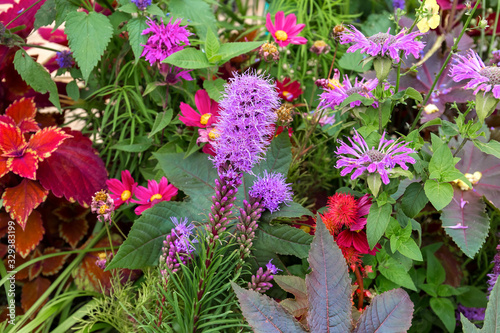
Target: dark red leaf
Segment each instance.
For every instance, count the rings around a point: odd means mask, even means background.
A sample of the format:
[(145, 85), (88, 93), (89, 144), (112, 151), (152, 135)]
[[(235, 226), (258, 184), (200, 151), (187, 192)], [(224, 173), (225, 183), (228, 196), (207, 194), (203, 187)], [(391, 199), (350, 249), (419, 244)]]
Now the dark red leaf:
[(32, 149), (36, 154), (41, 161), (47, 158), (62, 144), (64, 140), (71, 137), (71, 136), (67, 134), (61, 129), (54, 127), (49, 127), (41, 130), (34, 134), (30, 139), (28, 145), (28, 149)]
[[(46, 276), (50, 276), (55, 274), (59, 272), (61, 270), (69, 255), (60, 255), (43, 260), (43, 269), (42, 274)], [(49, 247), (44, 250), (44, 255), (61, 252), (60, 251), (60, 250), (53, 247)]]
[[(35, 278), (39, 276), (42, 270), (42, 262), (44, 261), (37, 261), (29, 267), (29, 280), (31, 281)], [(39, 257), (42, 255), (39, 249), (37, 247), (31, 256), (31, 259), (34, 259)]]
[(5, 189), (2, 197), (6, 211), (10, 213), (11, 218), (16, 220), (23, 230), (26, 225), (26, 221), (32, 212), (39, 204), (45, 200), (49, 192), (43, 188), (38, 182), (30, 180), (23, 179), (19, 185)]
[(31, 251), (39, 244), (42, 239), (45, 232), (43, 227), (43, 223), (41, 218), (41, 214), (37, 211), (33, 211), (27, 220), (26, 227), (24, 230), (16, 223), (16, 252), (20, 254), (25, 259)]
[[(50, 280), (42, 277), (38, 277), (35, 281), (28, 282), (24, 285), (22, 289), (21, 304), (25, 312), (29, 310), (32, 306), (42, 295), (50, 286), (51, 284)], [(48, 301), (46, 298), (40, 307)]]
[(35, 120), (36, 110), (36, 106), (34, 102), (34, 98), (23, 98), (12, 103), (6, 110), (5, 114), (13, 120), (15, 125), (17, 125), (21, 130), (21, 132), (35, 132), (41, 130)]
[(10, 124), (0, 122), (0, 152), (1, 154), (16, 152), (20, 150), (26, 146), (26, 142), (19, 128)]
[(76, 219), (70, 222), (60, 222), (59, 227), (59, 233), (60, 237), (64, 239), (68, 243), (69, 243), (72, 248), (76, 248), (78, 243), (86, 234), (88, 230), (88, 223), (86, 219), (80, 218), (82, 219)]
[(28, 148), (20, 157), (10, 157), (7, 161), (7, 168), (14, 173), (24, 178), (27, 178), (32, 180), (36, 180), (36, 172), (38, 165), (38, 158), (37, 153)]

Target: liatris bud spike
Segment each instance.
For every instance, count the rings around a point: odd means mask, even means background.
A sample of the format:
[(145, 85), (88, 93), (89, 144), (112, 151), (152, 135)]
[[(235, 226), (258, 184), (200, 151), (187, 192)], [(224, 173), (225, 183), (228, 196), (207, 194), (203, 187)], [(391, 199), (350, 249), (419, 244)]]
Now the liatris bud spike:
[(271, 263), (272, 259), (266, 265), (266, 269), (265, 273), (262, 267), (260, 267), (257, 272), (256, 275), (252, 275), (251, 280), (248, 284), (249, 289), (263, 293), (270, 289), (273, 285), (268, 281), (271, 281), (276, 273), (281, 270)]

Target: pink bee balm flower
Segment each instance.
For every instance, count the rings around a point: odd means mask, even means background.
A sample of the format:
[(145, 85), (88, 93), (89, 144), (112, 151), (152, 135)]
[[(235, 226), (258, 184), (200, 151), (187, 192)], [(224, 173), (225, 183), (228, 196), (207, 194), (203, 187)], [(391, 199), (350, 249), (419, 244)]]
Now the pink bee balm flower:
[(135, 209), (135, 214), (140, 215), (146, 210), (150, 208), (159, 202), (168, 201), (174, 196), (178, 193), (178, 189), (173, 185), (168, 183), (167, 177), (162, 177), (162, 178), (159, 184), (154, 180), (149, 180), (147, 188), (141, 186), (137, 187), (136, 192), (136, 197), (139, 199), (132, 201), (141, 205)]
[(106, 185), (107, 185), (110, 192), (110, 196), (114, 201), (116, 209), (124, 203), (130, 204), (136, 188), (139, 185), (134, 180), (128, 170), (124, 170), (121, 173), (122, 182), (117, 179), (110, 179), (106, 181)]
[(455, 82), (457, 82), (468, 79), (471, 80), (463, 87), (467, 89), (474, 89), (474, 94), (481, 90), (485, 92), (489, 92), (492, 91), (494, 97), (498, 99), (500, 98), (500, 68), (496, 66), (486, 66), (475, 51), (469, 49), (469, 53), (466, 56), (456, 55), (455, 63), (451, 68), (451, 73), (450, 75)]
[(178, 118), (187, 126), (192, 126), (201, 128), (205, 128), (209, 127), (214, 123), (215, 123), (219, 114), (218, 113), (219, 104), (215, 101), (211, 99), (206, 91), (202, 89), (197, 91), (195, 95), (195, 103), (199, 113), (186, 103), (181, 102), (180, 107), (182, 115)]
[(291, 43), (292, 44), (300, 45), (307, 43), (307, 39), (303, 37), (296, 36), (302, 31), (306, 24), (296, 24), (296, 18), (295, 14), (291, 14), (285, 17), (284, 12), (280, 11), (275, 14), (275, 24), (272, 23), (270, 13), (267, 14), (266, 21), (266, 27), (276, 42), (279, 46), (284, 47)]

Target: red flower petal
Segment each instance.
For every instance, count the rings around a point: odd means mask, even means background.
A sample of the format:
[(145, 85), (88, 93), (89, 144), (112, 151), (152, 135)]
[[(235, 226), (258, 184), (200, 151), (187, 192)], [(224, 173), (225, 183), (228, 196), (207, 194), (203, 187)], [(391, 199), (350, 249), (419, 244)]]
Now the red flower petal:
[[(42, 277), (38, 277), (35, 281), (29, 282), (24, 285), (22, 289), (21, 304), (25, 312), (29, 310), (33, 305), (45, 292), (49, 288), (51, 284), (50, 280)], [(48, 301), (48, 297), (40, 306), (40, 308)], [(38, 312), (38, 310), (34, 313)]]
[(34, 98), (23, 98), (12, 103), (6, 110), (5, 114), (13, 119), (14, 123), (21, 129), (21, 132), (36, 131), (40, 129), (34, 119), (36, 114), (36, 106), (34, 102)]
[(86, 234), (89, 228), (88, 223), (86, 219), (78, 219), (69, 223), (67, 222), (63, 222), (59, 224), (59, 233), (60, 237), (64, 239), (72, 248), (76, 248), (78, 243)]
[(29, 149), (33, 149), (36, 153), (38, 157), (41, 161), (48, 157), (62, 144), (64, 140), (72, 136), (67, 134), (62, 130), (55, 127), (48, 127), (50, 128), (45, 128), (39, 131), (32, 136), (29, 141), (28, 146)]
[(49, 191), (45, 189), (37, 182), (31, 180), (23, 179), (20, 184), (14, 187), (5, 189), (2, 197), (6, 211), (10, 214), (11, 218), (16, 220), (23, 230), (25, 229), (28, 218), (32, 212), (41, 202), (45, 201)]
[(7, 168), (14, 173), (22, 177), (34, 180), (36, 179), (36, 173), (38, 166), (38, 158), (36, 153), (32, 149), (27, 149), (21, 157), (12, 157), (7, 160)]
[(34, 211), (27, 220), (26, 224), (27, 228), (23, 229), (16, 225), (16, 251), (22, 256), (20, 257), (26, 258), (31, 251), (39, 244), (43, 237), (45, 231), (41, 217), (41, 215), (38, 211)]
[(25, 147), (26, 143), (24, 138), (21, 133), (21, 130), (17, 127), (6, 123), (0, 122), (0, 152), (6, 153), (10, 153), (19, 151)]

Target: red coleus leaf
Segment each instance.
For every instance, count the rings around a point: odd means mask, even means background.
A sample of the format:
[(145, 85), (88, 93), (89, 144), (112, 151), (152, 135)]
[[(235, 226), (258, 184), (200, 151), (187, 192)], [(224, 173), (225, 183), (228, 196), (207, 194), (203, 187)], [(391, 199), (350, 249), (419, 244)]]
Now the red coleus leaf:
[(23, 179), (19, 185), (5, 189), (2, 197), (6, 211), (10, 213), (11, 218), (16, 220), (24, 231), (28, 217), (35, 208), (47, 198), (48, 190), (44, 189), (38, 182), (26, 179)]
[(10, 155), (20, 152), (26, 147), (26, 142), (19, 128), (11, 124), (0, 122), (0, 155), (9, 154), (9, 157), (11, 157)]
[(8, 169), (7, 163), (9, 159), (5, 157), (0, 156), (0, 178), (2, 177), (9, 172), (9, 167)]
[(37, 176), (43, 187), (52, 191), (55, 196), (60, 197), (64, 196), (71, 202), (77, 201), (83, 206), (89, 207), (92, 196), (99, 190), (106, 188), (107, 172), (103, 162), (98, 155), (97, 151), (92, 148), (92, 142), (79, 131), (72, 131), (68, 129), (63, 130), (74, 137), (65, 140), (51, 156), (39, 164)]
[(39, 244), (42, 239), (45, 232), (42, 221), (41, 214), (37, 211), (33, 211), (27, 220), (26, 225), (25, 223), (26, 228), (24, 230), (16, 224), (16, 252), (20, 254), (25, 259), (31, 251)]
[[(37, 261), (29, 267), (29, 280), (31, 281), (38, 276), (39, 276), (42, 270), (42, 261)], [(38, 248), (37, 247), (31, 256), (31, 259), (34, 259), (40, 257), (42, 254)]]
[[(26, 313), (33, 305), (43, 294), (50, 286), (51, 284), (50, 280), (39, 276), (36, 280), (29, 282), (25, 283), (22, 289), (21, 302), (22, 308)], [(41, 307), (49, 300), (45, 298), (45, 301), (39, 306)], [(37, 310), (34, 314), (39, 311)]]
[(72, 248), (76, 248), (78, 243), (86, 234), (89, 228), (87, 220), (83, 218), (79, 219), (76, 219), (70, 222), (60, 222), (59, 227), (59, 233), (60, 237), (64, 239), (68, 243), (69, 243)]
[[(49, 258), (42, 261), (43, 271), (42, 269), (42, 274), (46, 276), (50, 276), (56, 274), (61, 270), (65, 263), (69, 255), (61, 255)], [(50, 247), (45, 249), (43, 254), (46, 255), (60, 252), (60, 250), (53, 247)]]
[(30, 139), (27, 147), (35, 152), (40, 161), (41, 161), (47, 158), (62, 144), (65, 139), (72, 137), (72, 136), (67, 134), (61, 129), (54, 127), (49, 127), (41, 130), (34, 134)]
[(8, 224), (11, 219), (8, 214), (4, 212), (0, 212), (0, 238), (2, 238), (7, 234), (8, 230)]
[(26, 149), (23, 154), (19, 157), (12, 157), (8, 158), (7, 163), (7, 168), (14, 173), (22, 177), (34, 180), (36, 179), (36, 171), (38, 167), (38, 158), (36, 153), (30, 149)]
[(4, 118), (0, 119), (1, 121), (8, 117), (13, 121), (9, 122), (19, 127), (22, 133), (29, 132), (35, 132), (40, 130), (39, 126), (35, 120), (36, 110), (36, 106), (34, 102), (34, 98), (23, 98), (13, 102), (6, 110)]
[(38, 32), (43, 39), (50, 42), (59, 44), (64, 46), (68, 46), (68, 43), (67, 36), (64, 31), (65, 30), (59, 29), (54, 31), (53, 32), (51, 27), (43, 27), (38, 29)]

